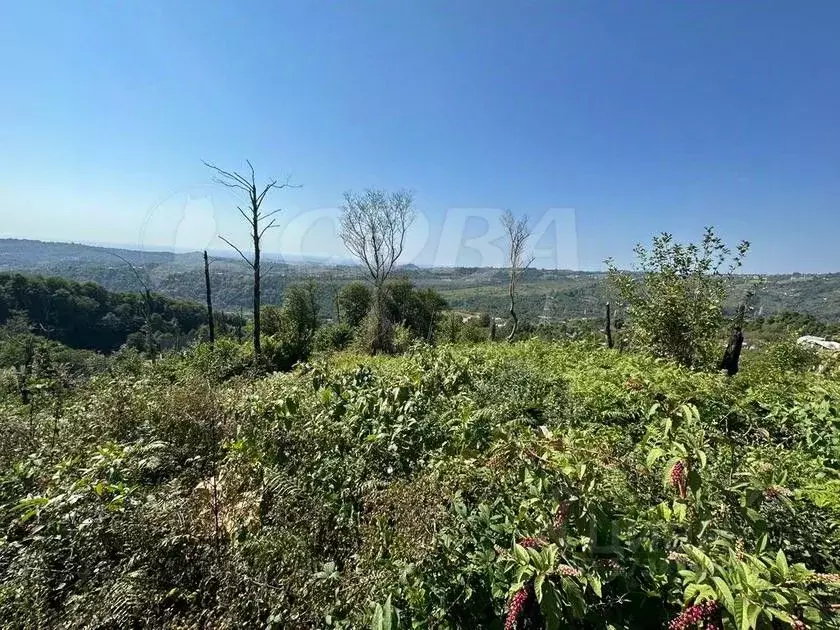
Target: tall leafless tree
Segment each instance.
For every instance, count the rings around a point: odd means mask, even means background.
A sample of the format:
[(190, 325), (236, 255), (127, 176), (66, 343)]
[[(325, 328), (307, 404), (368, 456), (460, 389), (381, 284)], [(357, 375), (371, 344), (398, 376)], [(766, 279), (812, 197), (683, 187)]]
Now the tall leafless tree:
[(509, 268), (509, 313), (513, 322), (512, 328), (507, 338), (508, 342), (512, 341), (518, 329), (519, 321), (515, 309), (515, 297), (517, 283), (523, 272), (533, 261), (533, 256), (526, 257), (525, 249), (531, 233), (526, 215), (517, 220), (510, 211), (506, 210), (501, 218), (501, 222), (508, 244), (507, 260)]
[(251, 259), (245, 253), (224, 236), (219, 237), (236, 251), (253, 271), (253, 339), (255, 362), (259, 361), (261, 350), (260, 308), (261, 304), (261, 241), (267, 230), (276, 225), (276, 215), (282, 209), (276, 209), (265, 212), (261, 209), (268, 191), (299, 187), (291, 185), (288, 180), (282, 184), (272, 178), (267, 184), (257, 187), (254, 169), (250, 161), (246, 161), (250, 172), (247, 177), (235, 171), (225, 171), (210, 163), (204, 162), (206, 166), (214, 171), (213, 181), (223, 186), (243, 192), (247, 197), (246, 210), (241, 205), (236, 208), (250, 226), (253, 251)]
[(136, 267), (128, 260), (115, 252), (111, 251), (110, 253), (128, 266), (135, 276), (142, 289), (140, 293), (143, 301), (143, 306), (144, 322), (146, 341), (146, 351), (150, 356), (153, 363), (156, 357), (153, 346), (153, 335), (151, 323), (151, 318), (153, 307), (150, 288), (148, 283)]
[(369, 189), (362, 193), (346, 192), (341, 216), (340, 237), (351, 254), (357, 258), (366, 269), (374, 287), (374, 304), (377, 330), (371, 347), (374, 352), (386, 349), (387, 345), (384, 299), (384, 285), (404, 250), (406, 231), (415, 218), (412, 193), (404, 190), (388, 193), (381, 190)]
[(210, 344), (213, 345), (215, 341), (215, 326), (213, 314), (210, 275), (210, 262), (207, 251), (205, 249), (203, 253), (204, 263), (205, 287), (209, 335)]

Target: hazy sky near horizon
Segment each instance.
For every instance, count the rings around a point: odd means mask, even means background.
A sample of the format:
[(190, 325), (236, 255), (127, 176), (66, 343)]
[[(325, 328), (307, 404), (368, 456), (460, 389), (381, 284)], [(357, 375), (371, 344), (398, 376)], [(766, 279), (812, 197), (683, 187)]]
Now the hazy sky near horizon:
[(832, 0), (762, 2), (638, 0), (503, 2), (482, 0), (233, 2), (0, 0), (0, 236), (186, 249), (222, 248), (217, 232), (246, 245), (246, 235), (228, 192), (212, 185), (202, 159), (236, 170), (249, 158), (260, 176), (288, 177), (302, 188), (276, 193), (272, 207), (284, 207), (282, 229), (273, 233), (267, 249), (286, 253), (345, 256), (333, 230), (343, 191), (368, 187), (413, 189), (419, 214), (405, 262), (500, 265), (497, 217), (503, 207), (532, 217), (542, 265), (599, 269), (607, 256), (629, 265), (634, 244), (666, 230), (683, 240), (699, 238), (705, 225), (714, 224), (729, 241), (753, 241), (746, 271), (840, 271), (840, 36), (840, 3)]

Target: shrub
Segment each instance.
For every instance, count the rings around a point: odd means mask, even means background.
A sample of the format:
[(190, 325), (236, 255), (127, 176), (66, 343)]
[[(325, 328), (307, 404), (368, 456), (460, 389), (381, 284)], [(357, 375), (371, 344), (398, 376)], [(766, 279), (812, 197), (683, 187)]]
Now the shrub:
[(394, 338), (394, 351), (397, 353), (406, 353), (416, 338), (409, 327), (403, 324), (397, 324), (394, 328), (393, 334)]
[(348, 347), (352, 340), (353, 336), (353, 330), (348, 324), (332, 324), (320, 327), (315, 333), (313, 341), (313, 349), (320, 352), (336, 350), (342, 350)]
[[(230, 338), (219, 338), (214, 344), (206, 343), (198, 343), (184, 354), (187, 368), (193, 373), (209, 379), (214, 382), (220, 382), (236, 376), (248, 373), (253, 368), (253, 352), (251, 344), (241, 344)], [(180, 359), (174, 358), (177, 363)]]
[(782, 371), (805, 371), (816, 368), (820, 361), (820, 357), (817, 351), (803, 346), (791, 341), (772, 344), (765, 352), (771, 366)]
[(640, 244), (634, 248), (641, 277), (619, 270), (611, 260), (607, 260), (609, 282), (628, 308), (630, 341), (634, 346), (648, 350), (657, 356), (668, 357), (687, 367), (701, 368), (714, 366), (720, 352), (718, 339), (723, 323), (723, 305), (726, 294), (726, 279), (738, 268), (749, 247), (749, 242), (740, 242), (734, 255), (710, 226), (705, 232), (700, 245), (692, 243), (686, 245), (675, 243), (671, 234), (663, 233), (655, 237), (650, 249)]
[(358, 329), (355, 336), (355, 346), (360, 352), (367, 353), (374, 353), (377, 351), (384, 353), (390, 353), (394, 351), (394, 327), (393, 323), (387, 316), (379, 317), (376, 312), (375, 306), (366, 315)]

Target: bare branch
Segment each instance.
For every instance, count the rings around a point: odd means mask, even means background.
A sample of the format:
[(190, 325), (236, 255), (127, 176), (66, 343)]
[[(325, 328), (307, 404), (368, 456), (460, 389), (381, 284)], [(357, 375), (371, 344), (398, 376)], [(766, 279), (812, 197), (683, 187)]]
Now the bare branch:
[(397, 261), (403, 253), (407, 228), (414, 220), (413, 197), (410, 192), (404, 191), (388, 194), (379, 190), (366, 190), (363, 194), (346, 192), (341, 221), (340, 236), (348, 250), (365, 266), (375, 285), (380, 288), (390, 274)]
[(282, 211), (282, 208), (279, 208), (267, 213), (260, 213), (258, 216), (259, 219), (262, 220), (266, 219)]
[(254, 263), (246, 257), (240, 249), (235, 245), (223, 236), (219, 235), (219, 238), (222, 240), (236, 251), (248, 265), (252, 268), (254, 267)]
[(126, 264), (131, 270), (134, 274), (144, 290), (147, 292), (150, 292), (150, 288), (141, 275), (137, 269), (132, 263), (122, 256), (112, 251), (108, 251), (108, 253), (116, 257)]
[(259, 233), (259, 238), (263, 238), (262, 237), (267, 230), (275, 226), (275, 223), (276, 219), (272, 219), (269, 223), (265, 225), (261, 231)]
[(526, 215), (517, 220), (508, 209), (501, 218), (501, 223), (507, 237), (508, 243), (509, 285), (509, 313), (513, 322), (512, 329), (506, 340), (512, 341), (518, 328), (518, 319), (515, 309), (515, 301), (516, 283), (525, 268), (531, 265), (534, 259), (533, 255), (525, 260), (525, 247), (531, 234)]
[(213, 170), (218, 174), (213, 180), (215, 182), (231, 188), (238, 188), (247, 192), (250, 188), (249, 182), (242, 176), (235, 172), (228, 172), (212, 164), (205, 161), (202, 161), (204, 165)]
[(239, 212), (245, 219), (249, 224), (253, 224), (253, 217), (249, 216), (240, 206), (237, 206), (237, 209)]

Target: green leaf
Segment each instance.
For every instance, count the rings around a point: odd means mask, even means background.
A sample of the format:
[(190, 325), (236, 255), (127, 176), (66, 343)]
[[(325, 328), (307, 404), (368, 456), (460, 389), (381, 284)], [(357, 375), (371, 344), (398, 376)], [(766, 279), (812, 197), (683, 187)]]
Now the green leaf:
[(371, 626), (371, 630), (386, 630), (384, 624), (384, 619), (383, 621), (384, 614), (383, 609), (381, 605), (377, 603), (375, 607), (372, 619)]
[(391, 630), (392, 618), (391, 596), (389, 595), (387, 598), (385, 603), (382, 608), (383, 612), (383, 630)]
[(734, 613), (734, 599), (730, 588), (722, 578), (714, 575), (713, 580), (717, 588), (717, 594), (719, 595), (719, 599), (723, 600), (725, 606), (730, 612)]
[(542, 603), (543, 593), (543, 588), (546, 575), (545, 573), (539, 573), (535, 579), (534, 584), (534, 589), (535, 593), (538, 603)]
[(542, 598), (540, 604), (541, 611), (545, 620), (546, 630), (560, 630), (562, 618), (562, 605), (561, 598), (554, 584), (550, 581), (544, 581), (542, 588)]
[(661, 448), (655, 446), (648, 454), (646, 460), (646, 467), (651, 468), (656, 461), (662, 456), (664, 455), (665, 451)]
[(787, 578), (789, 571), (788, 564), (784, 553), (780, 548), (776, 555), (776, 564), (783, 579)]
[(572, 610), (573, 615), (577, 618), (580, 619), (584, 617), (586, 609), (586, 603), (580, 588), (578, 584), (568, 578), (563, 578), (563, 588), (564, 592), (568, 597)]
[(771, 607), (766, 609), (772, 616), (792, 626), (795, 624), (794, 620), (789, 614), (784, 611), (780, 609)]
[(598, 598), (602, 598), (602, 583), (599, 576), (593, 575), (588, 578), (588, 581), (594, 592), (598, 597)]
[(526, 564), (530, 565), (530, 557), (528, 551), (518, 543), (514, 545), (514, 555), (517, 561), (521, 564)]
[(747, 605), (747, 609), (749, 612), (749, 622), (751, 628), (758, 628), (758, 617), (761, 612), (762, 608), (757, 604), (750, 602)]

